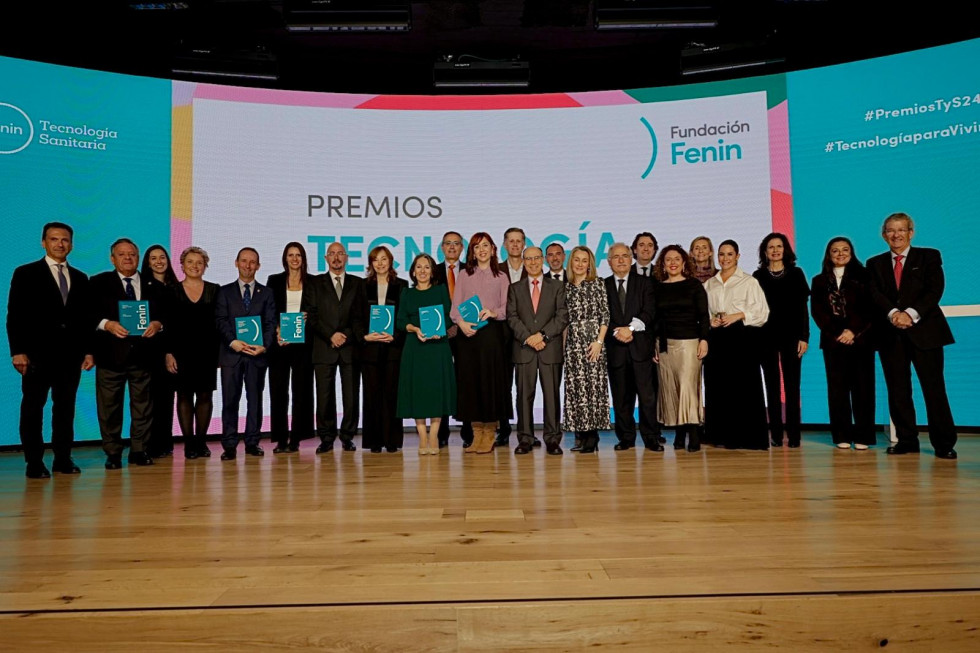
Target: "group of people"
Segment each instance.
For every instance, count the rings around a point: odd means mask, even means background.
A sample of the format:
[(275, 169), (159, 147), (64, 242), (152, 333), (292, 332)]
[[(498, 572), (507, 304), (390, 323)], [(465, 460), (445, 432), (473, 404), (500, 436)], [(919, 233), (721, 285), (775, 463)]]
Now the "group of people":
[[(122, 467), (124, 396), (128, 387), (131, 424), (128, 463), (143, 466), (172, 453), (174, 408), (188, 459), (211, 456), (207, 442), (218, 368), (222, 395), (222, 460), (235, 460), (240, 438), (248, 455), (261, 456), (262, 398), (268, 373), (274, 454), (296, 452), (302, 439), (318, 436), (317, 454), (330, 451), (339, 437), (343, 450), (352, 451), (361, 413), (364, 449), (397, 452), (403, 445), (403, 419), (415, 420), (420, 455), (437, 454), (449, 441), (449, 416), (457, 418), (465, 451), (480, 454), (509, 443), (515, 406), (518, 456), (543, 445), (549, 455), (561, 455), (564, 432), (575, 432), (574, 451), (595, 453), (601, 431), (615, 428), (617, 451), (635, 447), (637, 430), (645, 449), (663, 451), (663, 428), (674, 429), (674, 448), (697, 452), (703, 444), (750, 449), (800, 445), (800, 370), (809, 339), (810, 311), (817, 326), (826, 369), (831, 432), (837, 447), (864, 450), (875, 443), (874, 350), (879, 350), (898, 441), (887, 453), (900, 454), (919, 451), (910, 368), (919, 374), (927, 409), (930, 439), (937, 457), (954, 459), (956, 435), (943, 380), (943, 347), (954, 340), (939, 305), (944, 283), (939, 251), (909, 246), (915, 227), (909, 215), (898, 213), (887, 217), (881, 230), (890, 250), (861, 264), (848, 237), (834, 237), (827, 245), (820, 273), (808, 283), (786, 234), (770, 233), (759, 243), (759, 267), (750, 275), (739, 268), (739, 244), (728, 239), (715, 248), (708, 237), (661, 249), (650, 231), (608, 248), (609, 277), (598, 277), (595, 255), (588, 247), (527, 247), (522, 228), (507, 229), (501, 254), (490, 233), (471, 235), (463, 262), (464, 237), (453, 230), (442, 237), (442, 263), (423, 252), (410, 263), (407, 281), (398, 276), (391, 251), (383, 245), (370, 250), (365, 278), (347, 273), (347, 251), (336, 241), (326, 249), (326, 274), (310, 275), (305, 247), (296, 241), (284, 246), (281, 271), (258, 283), (259, 252), (244, 246), (234, 259), (239, 278), (223, 287), (202, 279), (210, 262), (207, 252), (192, 245), (179, 254), (183, 280), (178, 279), (165, 246), (152, 245), (140, 260), (137, 244), (123, 237), (109, 248), (113, 269), (90, 278), (66, 262), (74, 240), (71, 226), (56, 221), (43, 226), (43, 259), (17, 268), (11, 281), (7, 326), (13, 365), (22, 376), (20, 434), (30, 479), (51, 476), (43, 461), (42, 412), (51, 393), (53, 471), (68, 474), (81, 472), (71, 459), (75, 398), (82, 370), (96, 369), (96, 402), (107, 470)], [(146, 309), (139, 333), (131, 333), (119, 311), (127, 301)], [(284, 332), (280, 314), (302, 315), (304, 338)], [(535, 436), (533, 406), (540, 385), (543, 409), (541, 440)], [(384, 306), (394, 318), (394, 328), (381, 328), (371, 315)], [(335, 384), (339, 372), (342, 402), (339, 426)], [(239, 407), (244, 387), (247, 415), (240, 425)], [(432, 314), (444, 323), (440, 329), (426, 326)], [(365, 406), (358, 406), (362, 379)]]

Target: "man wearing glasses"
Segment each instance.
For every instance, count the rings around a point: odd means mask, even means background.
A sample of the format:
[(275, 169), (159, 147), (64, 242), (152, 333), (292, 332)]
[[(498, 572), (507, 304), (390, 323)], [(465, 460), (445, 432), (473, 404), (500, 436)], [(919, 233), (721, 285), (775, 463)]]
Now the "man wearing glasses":
[[(444, 234), (441, 245), (444, 261), (436, 265), (433, 275), (434, 280), (447, 286), (451, 301), (455, 290), (455, 284), (462, 267), (460, 259), (464, 246), (462, 235), (452, 230)], [(447, 447), (449, 438), (449, 415), (442, 417), (438, 435), (438, 444), (440, 448)], [(464, 448), (470, 448), (473, 439), (472, 423), (463, 421), (460, 428), (460, 436)], [(456, 338), (450, 338), (449, 343), (455, 359), (456, 355)], [(449, 328), (455, 329), (455, 326)]]
[(940, 252), (936, 249), (911, 247), (910, 242), (914, 234), (913, 218), (904, 213), (893, 213), (884, 220), (882, 235), (890, 251), (871, 258), (866, 262), (871, 275), (870, 292), (877, 313), (876, 324), (880, 358), (887, 387), (890, 416), (896, 427), (898, 442), (887, 450), (888, 454), (919, 453), (918, 433), (912, 396), (911, 367), (915, 367), (922, 389), (926, 407), (929, 437), (937, 459), (956, 459), (955, 445), (957, 437), (944, 382), (944, 347), (955, 341), (940, 305), (944, 287), (944, 277)]

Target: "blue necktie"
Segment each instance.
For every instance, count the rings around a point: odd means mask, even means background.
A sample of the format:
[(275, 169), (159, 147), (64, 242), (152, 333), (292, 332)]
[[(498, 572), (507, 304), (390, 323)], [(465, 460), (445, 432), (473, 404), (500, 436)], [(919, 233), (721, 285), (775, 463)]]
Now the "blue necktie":
[(124, 280), (126, 284), (125, 293), (128, 300), (137, 300), (134, 288), (132, 284), (132, 279), (127, 276)]
[(246, 311), (250, 310), (251, 301), (252, 297), (251, 298), (250, 284), (245, 284), (244, 287), (243, 300), (243, 304)]

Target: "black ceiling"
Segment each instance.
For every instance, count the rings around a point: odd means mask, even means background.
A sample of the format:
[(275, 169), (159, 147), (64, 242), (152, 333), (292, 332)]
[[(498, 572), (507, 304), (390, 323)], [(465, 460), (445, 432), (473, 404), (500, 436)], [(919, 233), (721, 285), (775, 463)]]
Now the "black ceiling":
[[(488, 60), (523, 60), (531, 66), (529, 92), (575, 91), (658, 86), (815, 67), (980, 37), (980, 22), (964, 17), (960, 4), (943, 1), (905, 5), (857, 0), (755, 0), (704, 2), (718, 18), (718, 26), (708, 29), (634, 29), (607, 31), (595, 29), (596, 12), (603, 0), (441, 0), (401, 3), (410, 9), (411, 25), (409, 31), (365, 32), (291, 32), (285, 26), (283, 0), (203, 0), (168, 3), (143, 3), (97, 0), (66, 5), (21, 0), (18, 7), (0, 11), (0, 55), (162, 78), (187, 78), (171, 71), (175, 55), (192, 50), (208, 50), (214, 53), (246, 53), (253, 58), (275, 60), (277, 81), (225, 80), (230, 83), (306, 90), (398, 94), (448, 92), (433, 87), (433, 64), (437, 58), (466, 56)], [(693, 45), (750, 44), (764, 43), (769, 53), (785, 60), (766, 67), (687, 77), (681, 75), (681, 51)], [(620, 4), (656, 5), (642, 0), (619, 0)], [(463, 92), (522, 92), (487, 88)], [(678, 7), (688, 0), (672, 0), (658, 4)], [(378, 0), (359, 0), (364, 8)], [(327, 4), (346, 0), (316, 0)]]

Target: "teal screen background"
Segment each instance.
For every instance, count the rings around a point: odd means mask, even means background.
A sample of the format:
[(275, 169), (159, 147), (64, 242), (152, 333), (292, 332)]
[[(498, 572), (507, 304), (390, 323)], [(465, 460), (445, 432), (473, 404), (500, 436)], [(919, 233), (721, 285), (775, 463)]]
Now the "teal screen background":
[[(39, 259), (45, 254), (40, 244), (43, 224), (54, 220), (69, 223), (76, 233), (69, 263), (90, 275), (110, 269), (109, 246), (116, 237), (128, 236), (143, 248), (154, 243), (168, 243), (170, 214), (171, 82), (69, 68), (0, 57), (0, 102), (17, 106), (30, 117), (35, 127), (34, 141), (19, 153), (0, 155), (0, 190), (5, 256), (0, 257), (0, 281), (6, 290), (15, 267)], [(41, 119), (55, 124), (114, 129), (119, 138), (107, 140), (107, 150), (103, 152), (40, 144)], [(20, 377), (8, 360), (0, 369), (0, 445), (19, 444)], [(83, 374), (78, 394), (75, 428), (77, 440), (99, 440), (94, 398), (94, 371)], [(18, 117), (7, 107), (0, 107), (0, 124), (7, 124)], [(45, 441), (50, 441), (50, 412), (45, 413)], [(0, 305), (5, 334), (7, 298)], [(0, 135), (0, 150), (9, 142), (10, 135)], [(72, 135), (50, 133), (62, 139)]]
[[(980, 317), (971, 315), (980, 304), (980, 289), (971, 272), (970, 250), (979, 237), (980, 194), (975, 171), (980, 148), (980, 104), (890, 119), (864, 120), (868, 111), (927, 105), (938, 99), (973, 98), (980, 90), (974, 69), (980, 60), (980, 39), (896, 56), (754, 80), (743, 80), (736, 83), (786, 89), (789, 123), (795, 241), (800, 264), (809, 278), (818, 272), (826, 242), (835, 235), (850, 236), (862, 261), (887, 249), (879, 233), (884, 216), (900, 210), (916, 218), (914, 245), (939, 248), (943, 253), (947, 283), (943, 306), (958, 306), (969, 316), (949, 318), (957, 343), (946, 350), (947, 384), (957, 425), (980, 425), (979, 385), (973, 369), (980, 358)], [(7, 256), (0, 258), (0, 282), (6, 287), (15, 267), (42, 257), (41, 225), (53, 219), (70, 223), (76, 231), (70, 263), (91, 275), (111, 268), (108, 247), (115, 238), (127, 235), (141, 246), (170, 242), (172, 82), (127, 76), (0, 58), (0, 104), (15, 105), (35, 122), (35, 141), (17, 154), (0, 154), (0, 193)], [(40, 119), (59, 124), (110, 128), (119, 133), (104, 152), (41, 145), (38, 141)], [(811, 350), (803, 359), (803, 422), (827, 423), (826, 388), (816, 326), (812, 325)], [(0, 446), (18, 444), (20, 377), (9, 363), (0, 367)], [(946, 129), (957, 125), (971, 133), (890, 147), (825, 152), (828, 144)], [(84, 374), (78, 397), (76, 441), (100, 439), (94, 403), (94, 372)], [(638, 89), (629, 93), (651, 100), (704, 96), (711, 84), (667, 89)], [(885, 389), (879, 368), (877, 423), (888, 423)], [(758, 243), (741, 243), (743, 269), (754, 270)], [(0, 126), (17, 124), (19, 113), (0, 105)], [(16, 141), (17, 135), (0, 133), (0, 151)], [(925, 410), (916, 396), (920, 424), (925, 422)], [(718, 85), (715, 92), (723, 95), (732, 83)], [(49, 416), (45, 415), (45, 440), (49, 440)], [(711, 233), (717, 244), (726, 235)], [(5, 325), (6, 301), (0, 305)]]
[[(818, 273), (827, 241), (837, 235), (850, 236), (861, 261), (888, 249), (880, 234), (883, 218), (894, 212), (907, 212), (917, 222), (912, 245), (937, 248), (942, 252), (946, 284), (942, 306), (980, 305), (980, 293), (971, 260), (979, 236), (980, 194), (976, 170), (980, 147), (980, 97), (980, 80), (975, 71), (980, 58), (980, 39), (947, 46), (787, 75), (796, 238), (800, 263), (810, 277)], [(980, 425), (976, 370), (980, 316), (948, 318), (957, 343), (946, 349), (946, 381), (955, 421), (959, 425)], [(816, 328), (813, 324), (810, 353), (804, 357), (803, 416), (804, 422), (827, 423), (826, 387)], [(825, 153), (828, 143), (900, 136), (946, 129), (958, 125), (975, 128), (969, 134), (891, 146)], [(884, 120), (865, 120), (868, 110), (911, 108), (954, 98), (968, 98), (969, 104), (947, 112), (939, 110)], [(878, 367), (877, 423), (888, 424), (885, 385)], [(915, 395), (918, 423), (925, 424), (925, 411), (918, 388)]]

